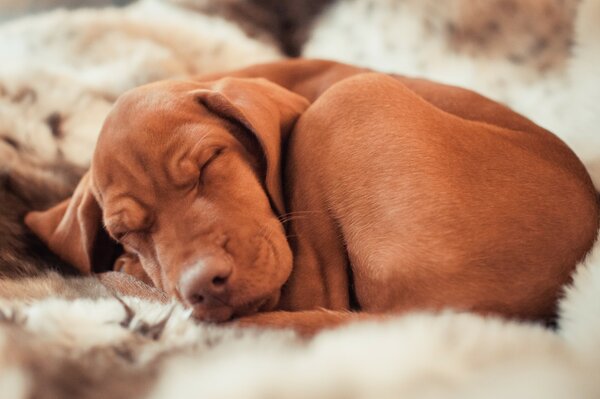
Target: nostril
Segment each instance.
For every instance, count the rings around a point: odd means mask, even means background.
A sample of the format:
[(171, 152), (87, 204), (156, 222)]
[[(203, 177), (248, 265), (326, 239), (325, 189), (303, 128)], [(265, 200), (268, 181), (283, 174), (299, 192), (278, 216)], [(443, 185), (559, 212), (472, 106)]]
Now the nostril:
[(179, 281), (178, 288), (182, 298), (188, 305), (195, 306), (210, 307), (216, 299), (227, 294), (227, 289), (231, 282), (232, 266), (228, 263), (224, 262), (219, 259), (209, 258), (197, 262), (185, 270), (182, 274)]
[(226, 281), (227, 281), (227, 277), (225, 277), (217, 276), (212, 279), (212, 284), (217, 287), (221, 287), (221, 286), (225, 285)]

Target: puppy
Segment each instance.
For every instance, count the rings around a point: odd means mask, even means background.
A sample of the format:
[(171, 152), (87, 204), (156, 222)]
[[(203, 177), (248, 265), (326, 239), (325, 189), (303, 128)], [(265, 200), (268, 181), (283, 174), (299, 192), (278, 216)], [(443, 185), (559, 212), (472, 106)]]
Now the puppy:
[(28, 214), (25, 222), (62, 258), (87, 273), (121, 268), (137, 275), (189, 305), (197, 319), (223, 321), (268, 311), (281, 311), (255, 317), (261, 324), (290, 326), (296, 316), (316, 329), (345, 321), (348, 309), (377, 314), (446, 307), (527, 319), (542, 319), (551, 316), (562, 285), (593, 243), (598, 226), (598, 207), (592, 183), (580, 161), (559, 139), (509, 109), (466, 90), (419, 80), (370, 73), (347, 65), (319, 61), (299, 60), (263, 65), (194, 81), (162, 81), (127, 92), (118, 100), (102, 128), (90, 171), (81, 181), (72, 198), (47, 211)]

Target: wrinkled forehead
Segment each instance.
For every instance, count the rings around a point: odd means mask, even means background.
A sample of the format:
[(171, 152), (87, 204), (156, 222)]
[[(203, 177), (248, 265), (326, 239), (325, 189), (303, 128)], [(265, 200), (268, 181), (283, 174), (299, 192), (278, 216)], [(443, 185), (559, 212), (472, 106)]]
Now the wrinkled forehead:
[(107, 116), (99, 137), (97, 147), (109, 145), (116, 143), (128, 143), (133, 141), (137, 143), (154, 142), (168, 139), (172, 134), (173, 130), (187, 124), (197, 122), (202, 112), (207, 113), (194, 99), (193, 88), (170, 82), (160, 82), (162, 83), (143, 86), (129, 91), (120, 96)]
[(144, 192), (168, 185), (179, 186), (194, 178), (197, 171), (189, 161), (191, 151), (202, 138), (215, 133), (216, 122), (214, 116), (196, 102), (191, 89), (175, 84), (159, 84), (145, 86), (129, 91), (120, 97), (109, 114), (102, 129), (96, 147), (92, 163), (92, 169), (95, 183), (101, 196), (119, 197), (123, 191), (129, 193), (138, 191), (142, 197)]

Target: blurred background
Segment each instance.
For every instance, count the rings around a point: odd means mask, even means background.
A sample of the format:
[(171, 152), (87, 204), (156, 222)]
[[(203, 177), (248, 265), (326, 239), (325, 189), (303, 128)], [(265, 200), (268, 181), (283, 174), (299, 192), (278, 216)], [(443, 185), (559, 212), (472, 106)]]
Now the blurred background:
[(67, 8), (88, 7), (99, 7), (113, 5), (118, 6), (122, 6), (131, 2), (131, 0), (0, 0), (0, 21), (4, 21), (9, 19), (23, 16), (28, 14), (32, 14), (50, 10), (61, 7)]
[[(258, 34), (259, 30), (278, 37), (280, 45), (287, 54), (298, 56), (300, 43), (289, 41), (290, 36), (296, 35), (299, 30), (305, 31), (304, 27), (296, 25), (309, 22), (310, 18), (322, 11), (325, 7), (333, 2), (332, 0), (308, 0), (304, 1), (284, 0), (166, 0), (168, 2), (210, 15), (219, 15), (225, 18), (234, 20), (243, 27), (247, 29), (249, 34)], [(33, 14), (51, 11), (55, 9), (100, 8), (111, 6), (120, 7), (136, 2), (135, 0), (0, 0), (0, 22)], [(299, 39), (306, 39), (304, 35)]]

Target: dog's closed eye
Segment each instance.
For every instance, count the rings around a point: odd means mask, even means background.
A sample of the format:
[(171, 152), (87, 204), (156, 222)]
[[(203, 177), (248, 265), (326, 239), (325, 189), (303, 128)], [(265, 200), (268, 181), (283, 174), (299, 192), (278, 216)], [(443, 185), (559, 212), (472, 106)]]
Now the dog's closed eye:
[(145, 239), (147, 232), (145, 231), (128, 231), (122, 230), (120, 231), (116, 231), (111, 234), (115, 240), (133, 250), (136, 254)]
[(129, 219), (121, 217), (119, 221), (110, 221), (104, 226), (112, 238), (121, 243), (129, 244), (134, 247), (147, 235), (150, 229), (151, 225), (150, 223), (138, 224), (135, 225), (123, 223), (123, 219)]
[(224, 152), (224, 147), (214, 147), (201, 152), (198, 158), (198, 162), (200, 173), (199, 179), (201, 183), (203, 182), (204, 174), (208, 166)]
[(128, 231), (122, 230), (124, 231), (115, 231), (110, 234), (114, 237), (113, 238), (120, 242), (124, 240), (130, 232)]

